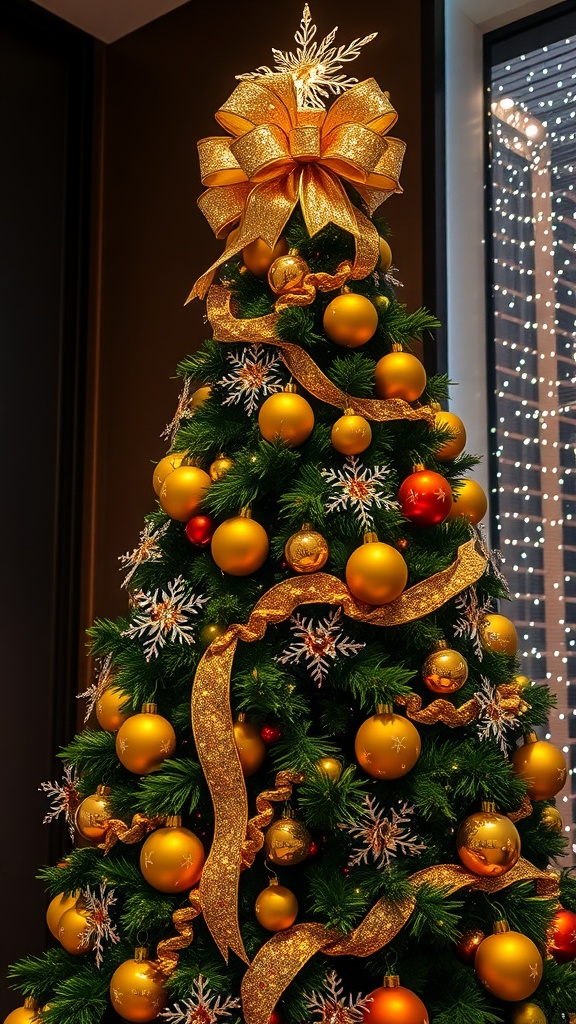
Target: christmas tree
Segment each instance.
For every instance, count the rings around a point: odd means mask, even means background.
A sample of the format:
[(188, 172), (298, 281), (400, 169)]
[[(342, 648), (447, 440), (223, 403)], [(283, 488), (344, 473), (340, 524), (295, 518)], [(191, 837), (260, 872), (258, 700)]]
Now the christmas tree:
[(388, 228), (377, 212), (399, 186), (404, 144), (389, 134), (398, 118), (389, 97), (372, 78), (359, 82), (342, 69), (373, 36), (338, 47), (334, 31), (320, 42), (306, 5), (293, 54), (274, 50), (275, 64), (243, 75), (215, 118), (225, 134), (199, 142), (203, 212), (223, 246), (222, 256), (196, 283), (189, 298), (204, 300), (213, 337), (177, 367), (183, 383), (176, 413), (167, 430), (168, 452), (152, 473), (157, 500), (134, 550), (123, 558), (129, 611), (119, 621), (98, 620), (89, 632), (98, 675), (86, 698), (86, 726), (62, 752), (63, 781), (45, 782), (50, 820), (65, 814), (71, 841), (58, 863), (40, 869), (48, 897), (47, 923), (56, 941), (42, 957), (22, 959), (10, 972), (26, 1003), (7, 1017), (10, 1024), (94, 1024), (117, 1021), (215, 1022), (357, 1024), (495, 1024), (500, 1021), (560, 1024), (576, 1011), (576, 880), (557, 866), (566, 848), (554, 799), (567, 779), (563, 754), (533, 730), (546, 724), (555, 695), (522, 675), (514, 624), (499, 610), (509, 591), (482, 524), (487, 499), (470, 474), (479, 459), (466, 452), (465, 424), (446, 406), (450, 381), (427, 376), (410, 343), (429, 339), (438, 321), (425, 309), (410, 311), (399, 301)]

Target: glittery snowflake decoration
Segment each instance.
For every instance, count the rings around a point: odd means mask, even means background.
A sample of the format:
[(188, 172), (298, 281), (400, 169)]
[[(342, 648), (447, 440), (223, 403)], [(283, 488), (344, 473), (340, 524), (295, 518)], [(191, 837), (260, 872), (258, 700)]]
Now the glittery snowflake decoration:
[(81, 892), (81, 899), (86, 911), (88, 926), (82, 933), (81, 942), (81, 948), (95, 950), (96, 967), (100, 968), (104, 958), (104, 943), (114, 944), (120, 942), (120, 937), (110, 916), (110, 907), (116, 903), (116, 898), (113, 890), (107, 891), (105, 884), (101, 882), (99, 895), (94, 894), (89, 887)]
[(275, 351), (264, 350), (261, 345), (255, 344), (244, 349), (241, 354), (227, 353), (227, 359), (231, 366), (231, 373), (217, 381), (228, 393), (221, 405), (239, 404), (243, 400), (245, 411), (251, 416), (259, 406), (260, 398), (282, 390), (284, 385), (277, 373), (281, 363)]
[(343, 633), (341, 625), (342, 608), (331, 611), (324, 619), (316, 620), (311, 617), (307, 618), (299, 614), (293, 615), (290, 619), (294, 642), (279, 656), (275, 660), (282, 664), (297, 664), (304, 659), (311, 677), (319, 688), (327, 676), (330, 666), (340, 654), (346, 657), (355, 655), (366, 645), (362, 642), (354, 642)]
[(89, 686), (88, 689), (76, 695), (77, 699), (86, 699), (87, 703), (84, 718), (86, 724), (103, 692), (113, 679), (112, 664), (112, 655), (110, 654), (102, 658), (97, 660), (96, 665), (97, 677), (96, 681)]
[(491, 598), (485, 597), (480, 603), (475, 587), (472, 586), (461, 592), (455, 599), (455, 605), (460, 614), (453, 627), (455, 637), (467, 637), (471, 640), (476, 655), (479, 661), (483, 660), (484, 652), (479, 633), (479, 623), (488, 611), (491, 604)]
[(129, 568), (121, 587), (127, 587), (138, 567), (145, 561), (156, 562), (161, 560), (163, 554), (159, 546), (159, 541), (166, 533), (170, 525), (170, 520), (155, 528), (151, 523), (146, 523), (144, 529), (140, 532), (139, 545), (132, 551), (118, 557), (121, 563), (120, 570)]
[(368, 863), (371, 859), (378, 868), (384, 868), (399, 854), (407, 856), (417, 856), (427, 848), (410, 831), (414, 807), (404, 803), (400, 805), (398, 811), (392, 808), (387, 813), (379, 806), (374, 797), (366, 795), (365, 800), (366, 809), (357, 824), (343, 827), (353, 839), (361, 841), (353, 850), (348, 862), (349, 867)]
[(180, 423), (183, 418), (190, 418), (192, 414), (189, 405), (191, 383), (193, 378), (185, 377), (183, 388), (179, 396), (175, 413), (171, 421), (166, 426), (160, 436), (164, 439), (169, 440), (172, 446), (177, 432), (180, 426)]
[(475, 524), (469, 523), (470, 530), (480, 552), (487, 559), (487, 569), (490, 574), (496, 577), (503, 587), (507, 598), (511, 597), (508, 583), (502, 570), (501, 565), (504, 559), (501, 551), (497, 549), (490, 549), (487, 541), (485, 529), (483, 524)]
[(155, 590), (153, 594), (140, 591), (134, 595), (136, 606), (139, 610), (136, 614), (132, 625), (120, 635), (132, 638), (144, 638), (144, 648), (147, 662), (158, 655), (168, 641), (183, 643), (190, 645), (194, 643), (194, 630), (191, 619), (207, 601), (207, 597), (187, 595), (184, 577), (180, 576), (167, 584), (167, 590)]
[(497, 690), (486, 677), (482, 676), (481, 689), (474, 694), (480, 708), (480, 712), (477, 724), (477, 732), (480, 740), (493, 740), (503, 753), (507, 752), (511, 738), (506, 734), (518, 728), (519, 722), (517, 715), (510, 709), (503, 705), (501, 697)]
[(230, 1017), (232, 1009), (240, 1007), (240, 999), (227, 996), (223, 1001), (221, 996), (216, 997), (212, 994), (205, 979), (200, 974), (192, 985), (192, 992), (189, 998), (181, 1005), (177, 1003), (172, 1011), (168, 1008), (161, 1012), (159, 1016), (172, 1024), (218, 1024), (219, 1018)]
[(343, 983), (335, 971), (331, 971), (326, 977), (323, 987), (325, 991), (304, 996), (306, 1004), (311, 1012), (316, 1015), (321, 1024), (362, 1024), (364, 1017), (364, 1012), (372, 1001), (372, 997), (368, 996), (362, 997), (359, 993), (355, 999), (350, 993), (347, 999), (343, 996)]
[(62, 814), (64, 814), (71, 840), (75, 835), (74, 816), (80, 800), (78, 789), (79, 778), (74, 768), (70, 765), (65, 765), (62, 779), (62, 783), (47, 781), (41, 783), (38, 790), (45, 793), (51, 802), (50, 811), (43, 817), (43, 824), (50, 824)]
[(327, 514), (350, 508), (364, 531), (370, 530), (375, 525), (370, 511), (375, 508), (389, 510), (399, 508), (398, 503), (383, 487), (390, 470), (386, 465), (378, 466), (371, 470), (363, 466), (355, 456), (348, 456), (342, 469), (337, 471), (324, 469), (320, 472), (330, 486), (330, 495), (325, 507)]

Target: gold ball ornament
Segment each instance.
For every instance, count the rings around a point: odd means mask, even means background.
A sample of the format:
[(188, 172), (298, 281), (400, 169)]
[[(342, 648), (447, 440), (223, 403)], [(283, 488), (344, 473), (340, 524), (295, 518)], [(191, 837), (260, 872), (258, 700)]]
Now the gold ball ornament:
[(281, 257), (288, 253), (288, 246), (284, 237), (280, 237), (272, 249), (263, 239), (258, 238), (243, 248), (242, 255), (244, 264), (256, 277), (265, 277), (273, 263)]
[(280, 295), (302, 290), (304, 279), (309, 272), (309, 268), (305, 260), (296, 254), (289, 253), (274, 260), (268, 271), (268, 282), (271, 289), (275, 294)]
[(468, 666), (466, 661), (460, 653), (450, 648), (445, 641), (439, 641), (425, 661), (422, 668), (422, 675), (426, 687), (436, 694), (457, 692), (465, 683), (468, 676)]
[(258, 423), (262, 436), (270, 442), (281, 440), (289, 447), (298, 447), (308, 438), (314, 427), (314, 414), (312, 408), (305, 398), (299, 395), (294, 384), (288, 384), (285, 389), (270, 396), (261, 406), (258, 416)]
[(127, 703), (127, 693), (115, 685), (111, 685), (106, 687), (96, 702), (96, 716), (98, 723), (102, 729), (111, 732), (116, 732), (120, 727), (132, 714), (132, 710), (120, 710)]
[(264, 563), (268, 555), (269, 543), (267, 533), (259, 523), (252, 519), (249, 510), (243, 510), (240, 515), (225, 521), (215, 530), (211, 543), (211, 552), (215, 562), (221, 570), (235, 576), (247, 576), (257, 571)]
[(233, 460), (221, 454), (212, 462), (209, 468), (209, 474), (211, 481), (215, 482), (221, 480), (234, 465)]
[(111, 816), (108, 799), (111, 791), (109, 787), (104, 785), (99, 785), (95, 793), (88, 796), (81, 801), (75, 812), (75, 827), (79, 835), (84, 839), (90, 842), (99, 842), (106, 834), (108, 821)]
[(531, 681), (528, 677), (524, 675), (519, 674), (514, 676), (512, 681), (515, 686), (522, 689), (526, 687), (531, 685)]
[(295, 922), (298, 912), (298, 902), (293, 892), (279, 883), (277, 878), (273, 878), (270, 882), (269, 886), (262, 891), (257, 898), (255, 905), (255, 914), (258, 921), (267, 931), (276, 932), (289, 928)]
[(332, 445), (339, 452), (346, 455), (360, 454), (368, 448), (372, 440), (372, 430), (370, 424), (363, 416), (356, 414), (352, 408), (346, 408), (343, 415), (338, 419), (332, 427), (331, 436)]
[(366, 998), (371, 1000), (363, 1011), (363, 1024), (429, 1024), (429, 1016), (424, 1003), (413, 991), (400, 985), (400, 978), (396, 975), (385, 975), (383, 986), (371, 992)]
[(186, 456), (185, 452), (168, 454), (158, 463), (153, 472), (153, 488), (157, 496), (159, 496), (166, 477), (181, 465)]
[(490, 612), (480, 620), (478, 630), (482, 646), (486, 649), (498, 653), (504, 653), (510, 655), (515, 655), (518, 647), (518, 638), (516, 629), (511, 620), (500, 614)]
[(513, 822), (504, 815), (497, 813), (495, 804), (490, 801), (483, 801), (480, 810), (468, 816), (459, 827), (456, 840), (458, 854), (465, 867), (473, 873), (483, 877), (499, 877), (511, 869), (519, 860), (521, 844), (519, 834)]
[(201, 407), (210, 396), (211, 392), (211, 385), (205, 385), (195, 390), (189, 400), (188, 407), (191, 411), (194, 411)]
[(38, 1024), (39, 1003), (31, 997), (26, 997), (23, 1006), (15, 1008), (4, 1020), (4, 1024), (34, 1024)]
[(58, 939), (58, 927), (60, 919), (66, 911), (75, 907), (79, 895), (79, 891), (74, 891), (70, 893), (61, 893), (55, 896), (49, 903), (46, 913), (46, 923), (52, 935)]
[(563, 831), (563, 820), (561, 815), (557, 808), (551, 804), (543, 808), (540, 820), (541, 825), (546, 828), (551, 832), (560, 833)]
[(480, 929), (475, 929), (469, 929), (462, 933), (455, 945), (455, 950), (458, 956), (463, 962), (473, 964), (478, 947), (485, 937), (485, 933)]
[(392, 265), (393, 260), (392, 251), (388, 242), (383, 237), (379, 237), (379, 258), (377, 268), (379, 271), (385, 274), (389, 270)]
[(319, 759), (315, 766), (319, 774), (323, 775), (329, 778), (332, 782), (336, 783), (339, 779), (343, 770), (343, 765), (339, 760), (333, 757), (328, 756)]
[(564, 786), (567, 778), (567, 765), (563, 754), (557, 747), (545, 740), (539, 740), (535, 732), (530, 732), (525, 735), (523, 745), (517, 748), (512, 755), (511, 760), (514, 772), (528, 784), (527, 793), (531, 800), (536, 801), (552, 799)]
[(384, 313), (388, 308), (390, 304), (390, 300), (387, 296), (383, 295), (375, 295), (370, 300), (373, 304), (379, 313)]
[(480, 485), (475, 480), (467, 478), (453, 487), (453, 503), (447, 518), (451, 520), (463, 515), (470, 522), (477, 525), (486, 515), (488, 504), (486, 494)]
[(182, 827), (182, 817), (174, 815), (166, 818), (166, 827), (160, 828), (151, 833), (143, 844), (140, 855), (140, 868), (145, 879), (154, 888), (163, 893), (175, 893), (191, 889), (200, 878), (205, 858), (204, 848), (199, 838), (187, 828)]
[(71, 954), (76, 956), (85, 954), (91, 950), (94, 942), (92, 925), (87, 912), (80, 899), (60, 917), (56, 936), (61, 945)]
[(442, 445), (435, 453), (435, 458), (439, 461), (450, 461), (456, 458), (464, 449), (466, 442), (466, 430), (463, 421), (456, 415), (448, 411), (439, 410), (435, 415), (435, 426), (449, 429), (454, 436), (449, 440), (445, 441)]
[(199, 508), (211, 483), (210, 476), (197, 466), (180, 466), (165, 478), (159, 497), (160, 504), (163, 509), (171, 518), (181, 522), (187, 522)]
[(408, 352), (400, 351), (394, 351), (382, 357), (378, 362), (375, 369), (375, 389), (377, 397), (381, 399), (391, 399), (398, 398), (408, 402), (416, 402), (425, 390), (427, 379), (424, 367), (417, 357)]
[(397, 598), (405, 588), (408, 576), (408, 570), (404, 558), (396, 548), (379, 541), (375, 533), (367, 533), (364, 537), (363, 545), (351, 553), (346, 565), (346, 582), (353, 596), (358, 600), (367, 604), (379, 606), (389, 603)]
[(163, 983), (164, 978), (153, 962), (148, 960), (148, 950), (143, 947), (135, 949), (134, 958), (123, 962), (113, 974), (110, 983), (110, 997), (114, 1010), (125, 1020), (131, 1022), (148, 1022), (156, 1019), (166, 1004), (167, 998)]
[(123, 766), (135, 774), (144, 775), (157, 770), (166, 758), (171, 757), (176, 747), (176, 736), (171, 723), (157, 712), (157, 704), (147, 703), (142, 706), (142, 712), (131, 716), (119, 729), (116, 739), (116, 753)]
[(272, 823), (266, 831), (264, 843), (264, 855), (273, 863), (280, 866), (291, 866), (299, 864), (305, 860), (310, 850), (311, 836), (304, 825), (289, 815), (284, 816)]
[(292, 535), (286, 543), (284, 550), (284, 556), (289, 566), (296, 572), (306, 574), (320, 570), (327, 562), (329, 555), (328, 545), (326, 539), (308, 523), (304, 523), (301, 529)]
[(527, 999), (536, 991), (542, 976), (542, 958), (536, 945), (526, 936), (510, 929), (506, 922), (500, 921), (494, 925), (494, 934), (487, 937), (480, 945), (476, 954), (474, 966), (478, 978), (491, 995), (503, 1000), (516, 1002)]
[(367, 343), (373, 336), (378, 326), (378, 313), (373, 303), (365, 297), (356, 293), (350, 292), (338, 295), (326, 307), (323, 318), (323, 325), (326, 335), (337, 345), (348, 348), (355, 349)]
[(247, 721), (244, 713), (240, 713), (233, 725), (234, 739), (243, 773), (246, 778), (258, 772), (266, 756), (267, 746), (260, 734), (259, 730), (254, 724)]
[(510, 1024), (547, 1024), (547, 1019), (544, 1013), (538, 1005), (532, 1002), (523, 1002), (511, 1008), (510, 1020)]
[(374, 778), (391, 780), (403, 777), (414, 767), (420, 755), (421, 749), (421, 740), (417, 730), (410, 720), (393, 712), (393, 705), (378, 705), (377, 712), (363, 723), (358, 730), (355, 740), (355, 754), (358, 762), (365, 772)]
[(226, 627), (217, 623), (208, 623), (200, 629), (199, 638), (200, 644), (205, 648), (209, 647), (213, 641), (223, 635), (226, 631)]

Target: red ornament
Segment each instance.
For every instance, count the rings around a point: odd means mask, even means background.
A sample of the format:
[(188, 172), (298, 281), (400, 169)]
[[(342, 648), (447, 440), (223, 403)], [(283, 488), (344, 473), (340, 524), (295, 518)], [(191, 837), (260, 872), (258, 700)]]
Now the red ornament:
[(269, 1024), (283, 1024), (283, 1020), (284, 1020), (282, 1012), (276, 1007), (272, 1012), (269, 1019)]
[(551, 923), (550, 932), (549, 951), (557, 962), (564, 963), (576, 960), (576, 914), (564, 908), (559, 908)]
[(447, 518), (452, 506), (452, 493), (450, 485), (444, 477), (437, 473), (426, 469), (418, 469), (404, 480), (398, 492), (398, 497), (403, 515), (417, 526), (427, 527), (439, 524)]
[(277, 742), (282, 738), (282, 732), (279, 726), (266, 723), (260, 728), (260, 734), (265, 743), (270, 744)]
[(187, 522), (185, 529), (186, 536), (190, 542), (199, 547), (205, 547), (210, 543), (216, 527), (215, 521), (209, 515), (196, 515)]
[(321, 846), (316, 840), (312, 839), (310, 845), (308, 855), (308, 860), (315, 860), (321, 851)]

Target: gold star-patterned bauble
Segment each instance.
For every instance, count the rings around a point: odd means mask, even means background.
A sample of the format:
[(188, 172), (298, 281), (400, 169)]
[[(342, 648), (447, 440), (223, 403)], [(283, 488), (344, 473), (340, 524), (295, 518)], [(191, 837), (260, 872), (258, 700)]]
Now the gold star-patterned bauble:
[(403, 716), (395, 714), (392, 705), (381, 704), (374, 715), (367, 719), (359, 728), (355, 740), (355, 749), (356, 759), (365, 772), (376, 779), (389, 780), (401, 778), (413, 768), (419, 758), (421, 750), (421, 742), (419, 733), (411, 721)]
[(368, 342), (374, 335), (378, 326), (378, 314), (374, 304), (364, 296), (351, 292), (338, 295), (329, 303), (324, 312), (323, 319), (323, 325), (326, 335), (336, 344), (342, 347), (354, 349), (362, 346)]
[(209, 474), (212, 481), (216, 482), (222, 479), (226, 474), (234, 465), (233, 460), (222, 453), (210, 464), (209, 470)]
[(257, 238), (242, 249), (242, 257), (244, 265), (257, 277), (265, 277), (274, 261), (288, 253), (288, 247), (285, 237), (280, 237), (272, 249), (262, 238)]
[(343, 765), (338, 759), (330, 756), (322, 757), (316, 762), (315, 766), (318, 773), (325, 776), (335, 783), (339, 780), (343, 770)]
[(548, 805), (543, 808), (540, 820), (541, 825), (549, 830), (549, 831), (559, 833), (563, 831), (563, 819), (558, 809), (553, 805)]
[(156, 1019), (166, 1004), (167, 998), (163, 983), (165, 979), (154, 963), (148, 960), (148, 950), (144, 947), (136, 947), (134, 958), (123, 962), (112, 975), (109, 989), (112, 1006), (122, 1019), (131, 1022), (148, 1022)]
[(38, 1024), (39, 1018), (39, 1004), (33, 997), (26, 997), (23, 1006), (15, 1008), (4, 1020), (4, 1024)]
[(82, 800), (75, 811), (75, 827), (79, 835), (88, 842), (100, 842), (106, 834), (110, 811), (108, 798), (111, 792), (110, 787), (103, 785), (98, 785), (96, 791)]
[(210, 476), (198, 466), (180, 465), (165, 477), (159, 496), (160, 505), (171, 518), (186, 523), (193, 516), (200, 506), (211, 484)]
[(290, 383), (285, 386), (284, 390), (269, 396), (261, 407), (258, 416), (258, 423), (262, 436), (269, 442), (281, 441), (291, 448), (298, 447), (308, 438), (314, 428), (314, 414), (312, 408), (307, 400), (297, 393), (296, 384)]
[(488, 506), (487, 496), (479, 483), (471, 478), (466, 478), (452, 487), (453, 503), (447, 519), (452, 520), (462, 516), (475, 525), (479, 524), (486, 514)]
[(57, 939), (66, 951), (75, 956), (82, 955), (90, 951), (93, 945), (93, 928), (81, 896), (72, 907), (63, 913), (58, 923)]
[(132, 713), (130, 709), (126, 710), (122, 710), (127, 701), (127, 694), (119, 687), (113, 684), (106, 687), (97, 699), (95, 708), (97, 721), (101, 728), (110, 732), (116, 732)]
[(234, 739), (243, 773), (246, 778), (258, 772), (266, 756), (267, 746), (260, 734), (260, 730), (252, 723), (247, 721), (245, 713), (239, 713), (233, 725)]
[(427, 378), (423, 364), (413, 354), (400, 350), (395, 350), (382, 357), (378, 362), (375, 369), (375, 389), (377, 397), (381, 399), (401, 399), (409, 403), (417, 401), (425, 390)]
[(269, 547), (268, 535), (262, 526), (252, 518), (250, 509), (244, 508), (238, 516), (228, 519), (215, 530), (211, 543), (211, 551), (213, 559), (222, 571), (235, 576), (245, 576), (253, 574), (264, 564), (268, 555)]
[(334, 423), (331, 433), (332, 446), (339, 452), (346, 455), (355, 455), (364, 452), (372, 442), (372, 430), (369, 422), (362, 416), (355, 413), (353, 407), (347, 407), (341, 417)]
[(172, 756), (176, 747), (176, 736), (171, 723), (165, 718), (157, 713), (157, 705), (153, 703), (144, 703), (141, 713), (131, 716), (120, 728), (116, 737), (116, 753), (123, 766), (135, 774), (143, 775), (156, 771), (166, 759)]
[(514, 773), (527, 783), (527, 793), (532, 801), (551, 800), (563, 787), (566, 781), (567, 773), (567, 765), (562, 751), (547, 740), (540, 740), (535, 732), (531, 731), (524, 735), (524, 744), (517, 748), (512, 755), (511, 760)]
[(142, 847), (140, 855), (140, 868), (145, 879), (154, 888), (163, 893), (176, 893), (191, 889), (198, 881), (201, 875), (205, 857), (204, 848), (199, 838), (190, 830), (182, 826), (181, 816), (175, 815), (167, 817), (165, 827), (157, 829), (148, 836)]
[(46, 922), (50, 931), (55, 938), (58, 938), (58, 928), (59, 922), (65, 912), (75, 907), (80, 894), (78, 890), (68, 893), (59, 893), (49, 903), (46, 913)]
[(159, 496), (166, 477), (177, 468), (180, 467), (187, 454), (186, 452), (170, 453), (162, 458), (153, 471), (153, 486), (155, 493)]
[(511, 1008), (510, 1020), (510, 1024), (547, 1024), (547, 1019), (544, 1013), (538, 1005), (530, 1001), (524, 1001)]
[(511, 930), (506, 921), (500, 920), (494, 926), (494, 933), (483, 940), (476, 953), (474, 968), (478, 978), (491, 995), (505, 1001), (517, 1002), (528, 998), (535, 992), (541, 980), (543, 967), (541, 954), (533, 941), (521, 933)]
[(276, 932), (289, 928), (295, 922), (298, 912), (298, 902), (293, 892), (286, 887), (279, 884), (278, 878), (274, 877), (269, 884), (258, 896), (255, 905), (255, 914), (258, 921), (267, 931)]
[(448, 428), (453, 436), (449, 439), (443, 442), (442, 446), (436, 450), (434, 454), (436, 459), (441, 462), (454, 460), (464, 449), (466, 442), (466, 430), (463, 421), (455, 414), (451, 412), (439, 409), (435, 414), (435, 418), (434, 422), (436, 427)]
[(408, 576), (408, 570), (405, 560), (397, 549), (383, 542), (379, 542), (376, 533), (369, 532), (364, 535), (363, 544), (352, 552), (346, 564), (346, 582), (351, 593), (358, 600), (367, 604), (378, 606), (389, 603), (397, 598), (405, 588)]
[(295, 819), (292, 812), (287, 811), (281, 818), (272, 823), (266, 831), (264, 843), (264, 856), (277, 866), (291, 866), (299, 864), (307, 858), (310, 849), (311, 837), (306, 827), (299, 821)]
[(466, 660), (459, 652), (449, 648), (446, 641), (438, 641), (422, 666), (422, 675), (426, 687), (436, 694), (457, 692), (465, 683), (468, 676), (468, 666)]
[(302, 290), (304, 279), (309, 272), (309, 267), (305, 260), (295, 253), (289, 253), (276, 258), (268, 270), (268, 282), (271, 289), (275, 294), (280, 295)]
[(284, 556), (291, 569), (301, 574), (307, 574), (320, 570), (327, 562), (329, 555), (327, 540), (317, 531), (313, 529), (311, 523), (303, 523), (301, 529), (292, 535), (285, 544)]
[(508, 817), (497, 812), (495, 803), (491, 801), (482, 801), (481, 810), (472, 813), (462, 822), (457, 832), (456, 843), (458, 854), (465, 867), (474, 874), (484, 877), (499, 877), (511, 869), (519, 859), (521, 846), (520, 837), (515, 825)]
[(490, 612), (483, 616), (479, 623), (478, 630), (483, 648), (494, 652), (515, 655), (518, 647), (518, 638), (516, 629), (512, 621), (505, 616), (500, 614)]

